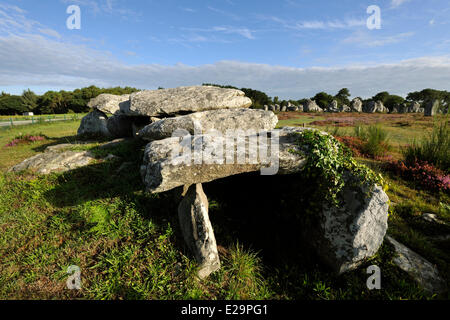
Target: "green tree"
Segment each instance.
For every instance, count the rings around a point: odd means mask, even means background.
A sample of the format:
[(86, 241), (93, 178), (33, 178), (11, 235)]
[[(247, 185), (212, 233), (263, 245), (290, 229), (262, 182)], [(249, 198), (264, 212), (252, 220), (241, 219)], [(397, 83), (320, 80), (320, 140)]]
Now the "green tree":
[(25, 105), (28, 111), (35, 111), (33, 110), (37, 107), (37, 103), (38, 97), (34, 92), (29, 89), (28, 90), (24, 90), (21, 97), (22, 97), (23, 104)]
[(384, 104), (385, 104), (390, 95), (389, 92), (385, 91), (383, 92), (381, 92), (372, 97), (371, 100), (376, 101), (380, 101)]
[(5, 94), (7, 95), (2, 95), (0, 98), (0, 114), (5, 115), (19, 115), (23, 113), (24, 112), (28, 111), (28, 109), (24, 104), (21, 96), (13, 95), (9, 95)]
[(409, 101), (416, 101), (420, 103), (423, 103), (430, 100), (437, 100), (439, 101), (441, 106), (450, 106), (450, 92), (446, 91), (435, 90), (433, 89), (428, 88), (421, 91), (412, 92), (407, 95), (406, 99)]
[(350, 100), (349, 99), (351, 95), (349, 89), (347, 88), (342, 88), (335, 96), (334, 98), (338, 101), (338, 105), (348, 105), (350, 104)]
[(312, 99), (313, 100), (323, 109), (327, 107), (334, 99), (334, 97), (324, 92), (320, 92), (316, 94)]
[(394, 107), (399, 105), (403, 103), (406, 100), (402, 97), (397, 95), (389, 95), (389, 96), (384, 103), (385, 106), (391, 111), (392, 111)]

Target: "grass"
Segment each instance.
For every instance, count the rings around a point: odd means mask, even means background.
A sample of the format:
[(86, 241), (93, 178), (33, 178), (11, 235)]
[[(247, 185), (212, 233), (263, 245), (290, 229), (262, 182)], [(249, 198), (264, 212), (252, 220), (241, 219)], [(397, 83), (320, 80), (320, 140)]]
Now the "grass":
[(374, 157), (383, 156), (389, 148), (389, 144), (388, 133), (379, 125), (371, 125), (366, 128), (362, 128), (359, 124), (355, 128), (355, 136), (359, 138), (364, 142), (362, 146), (362, 152), (367, 155)]
[(33, 120), (37, 122), (42, 121), (46, 121), (49, 119), (79, 120), (80, 119), (84, 117), (87, 113), (71, 113), (67, 114), (61, 114), (39, 115), (30, 116), (12, 115), (0, 115), (0, 122), (10, 122), (11, 120), (16, 121), (20, 121)]
[(434, 125), (432, 133), (429, 135), (425, 136), (419, 141), (414, 140), (411, 145), (405, 147), (402, 151), (406, 163), (412, 165), (418, 161), (424, 162), (424, 161), (434, 165), (443, 170), (448, 172), (450, 169), (450, 129), (447, 117), (444, 120)]
[[(8, 127), (0, 127), (0, 170), (5, 171), (14, 164), (18, 163), (23, 160), (34, 155), (38, 152), (43, 151), (43, 147), (52, 144), (67, 143), (75, 140), (74, 135), (81, 121), (69, 121), (49, 123), (39, 123), (31, 125)], [(12, 149), (4, 146), (17, 136), (28, 134), (31, 135), (37, 135), (43, 133), (47, 138), (46, 140), (24, 145), (19, 148), (13, 147)]]
[[(197, 264), (185, 246), (176, 214), (181, 195), (180, 188), (157, 195), (144, 194), (139, 172), (144, 145), (138, 142), (130, 142), (107, 151), (119, 157), (120, 161), (98, 162), (66, 173), (41, 176), (28, 172), (19, 174), (5, 173), (8, 167), (43, 150), (49, 145), (74, 141), (79, 121), (12, 127), (0, 131), (0, 299), (309, 299), (318, 300), (343, 299), (430, 299), (411, 278), (392, 263), (393, 248), (385, 242), (377, 254), (357, 270), (339, 276), (331, 274), (298, 236), (299, 221), (295, 217), (299, 207), (295, 193), (306, 191), (309, 184), (299, 176), (277, 176), (263, 178), (256, 174), (245, 174), (214, 181), (203, 186), (210, 203), (210, 214), (219, 247), (222, 269), (201, 282), (195, 276)], [(436, 213), (440, 219), (450, 223), (449, 197), (415, 189), (414, 185), (383, 172), (378, 160), (359, 159), (378, 172), (382, 171), (390, 186), (388, 194), (392, 202), (388, 233), (438, 266), (440, 272), (447, 282), (450, 277), (448, 241), (436, 241), (435, 235), (448, 233), (448, 227), (425, 224), (419, 217), (422, 212)], [(382, 273), (382, 290), (368, 290), (366, 268), (373, 264), (379, 265)], [(74, 291), (66, 289), (67, 270), (72, 264), (81, 268), (82, 290)], [(48, 138), (44, 140), (9, 148), (3, 146), (20, 134), (35, 134), (43, 132)], [(100, 156), (105, 155), (97, 142), (75, 147), (92, 150)], [(132, 163), (126, 171), (117, 172), (123, 161)], [(448, 299), (448, 294), (434, 298)]]

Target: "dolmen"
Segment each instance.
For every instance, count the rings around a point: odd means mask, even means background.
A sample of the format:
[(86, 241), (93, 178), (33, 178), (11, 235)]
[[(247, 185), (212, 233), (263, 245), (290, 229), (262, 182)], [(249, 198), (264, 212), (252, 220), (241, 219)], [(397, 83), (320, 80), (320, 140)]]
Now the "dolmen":
[[(199, 264), (198, 276), (203, 279), (219, 269), (221, 265), (214, 233), (208, 214), (208, 200), (203, 188), (203, 184), (226, 177), (251, 172), (259, 172), (263, 175), (285, 175), (301, 173), (308, 161), (308, 154), (316, 152), (312, 150), (306, 151), (298, 145), (298, 138), (307, 128), (287, 127), (276, 129), (278, 117), (267, 109), (251, 109), (252, 101), (240, 90), (206, 86), (193, 86), (169, 89), (149, 90), (122, 96), (101, 95), (88, 102), (94, 110), (83, 119), (78, 134), (98, 134), (116, 138), (120, 136), (133, 136), (147, 142), (140, 172), (146, 191), (150, 193), (159, 193), (182, 187), (184, 196), (178, 207), (178, 217), (184, 240)], [(387, 230), (388, 204), (389, 200), (381, 186), (375, 184), (342, 189), (342, 206), (329, 206), (325, 201), (319, 211), (317, 225), (308, 228), (308, 239), (320, 258), (337, 273), (353, 270), (376, 253), (382, 243)], [(357, 173), (346, 171), (346, 179), (351, 180)], [(307, 109), (312, 110), (317, 107), (311, 102)]]

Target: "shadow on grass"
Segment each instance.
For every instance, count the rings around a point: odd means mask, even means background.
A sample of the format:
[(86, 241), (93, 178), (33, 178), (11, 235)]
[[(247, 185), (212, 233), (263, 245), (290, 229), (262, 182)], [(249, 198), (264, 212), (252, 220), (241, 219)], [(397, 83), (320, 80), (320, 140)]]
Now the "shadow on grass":
[(93, 137), (73, 135), (71, 136), (67, 136), (55, 138), (46, 137), (47, 143), (38, 146), (34, 148), (32, 148), (33, 151), (38, 152), (44, 152), (46, 148), (50, 147), (51, 146), (62, 144), (79, 144), (94, 143), (98, 142), (102, 143), (103, 142), (108, 142), (110, 139), (105, 138), (101, 137)]
[[(317, 292), (316, 286), (321, 284), (333, 286), (334, 292), (344, 292), (340, 298), (350, 297), (355, 298), (362, 292), (366, 292), (366, 298), (385, 298), (385, 291), (369, 292), (365, 289), (367, 276), (364, 264), (360, 269), (341, 276), (335, 275), (322, 263), (300, 232), (311, 207), (316, 206), (313, 195), (317, 189), (317, 185), (312, 181), (306, 181), (300, 174), (283, 176), (261, 176), (258, 172), (229, 177), (204, 184), (204, 189), (210, 203), (210, 217), (213, 224), (218, 245), (225, 249), (220, 255), (227, 255), (227, 250), (238, 242), (245, 248), (258, 253), (264, 267), (263, 276), (271, 284), (271, 289), (281, 298), (315, 298), (319, 297), (338, 298), (334, 296), (327, 296), (327, 291)], [(177, 208), (181, 198), (182, 187), (156, 195), (144, 193), (139, 170), (143, 152), (133, 152), (123, 160), (132, 163), (126, 170), (118, 171), (122, 161), (104, 162), (91, 165), (58, 175), (56, 187), (44, 193), (47, 200), (57, 207), (71, 207), (95, 200), (110, 201), (114, 198), (120, 198), (122, 204), (132, 204), (138, 214), (160, 227), (172, 225), (176, 236), (172, 239), (174, 246), (193, 258), (185, 246), (178, 223)], [(386, 271), (382, 274), (393, 284), (390, 292), (402, 293), (401, 283), (406, 276), (388, 263), (393, 252), (386, 246), (381, 252), (377, 263)], [(75, 216), (69, 217), (62, 217), (81, 230), (90, 226), (81, 225), (82, 219)], [(368, 260), (367, 265), (374, 264)], [(406, 286), (411, 286), (409, 281)]]

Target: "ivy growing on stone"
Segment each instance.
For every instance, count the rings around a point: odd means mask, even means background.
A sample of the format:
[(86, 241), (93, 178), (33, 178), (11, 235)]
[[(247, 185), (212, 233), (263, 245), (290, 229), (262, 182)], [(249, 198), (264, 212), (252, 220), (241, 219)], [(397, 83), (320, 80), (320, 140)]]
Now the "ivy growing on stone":
[(387, 187), (381, 175), (374, 172), (364, 165), (359, 163), (353, 158), (349, 149), (343, 145), (331, 135), (314, 130), (303, 130), (305, 131), (295, 133), (296, 137), (296, 143), (300, 150), (291, 150), (294, 154), (299, 152), (307, 156), (307, 163), (302, 171), (309, 178), (318, 181), (319, 186), (323, 193), (323, 197), (333, 205), (339, 206), (341, 197), (338, 196), (345, 186), (350, 187), (356, 187), (360, 189), (367, 190), (367, 196), (373, 185), (377, 184), (386, 189)]

